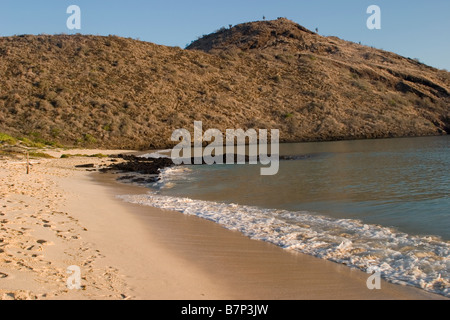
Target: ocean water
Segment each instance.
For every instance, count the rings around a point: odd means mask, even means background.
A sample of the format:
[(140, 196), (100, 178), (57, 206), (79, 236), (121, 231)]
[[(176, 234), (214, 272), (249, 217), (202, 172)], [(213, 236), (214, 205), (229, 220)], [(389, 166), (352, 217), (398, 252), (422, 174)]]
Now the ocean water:
[(166, 169), (161, 173), (159, 182), (148, 186), (149, 194), (120, 197), (126, 201), (177, 211), (211, 220), (233, 230), (237, 230), (252, 238), (273, 243), (288, 250), (294, 250), (344, 264), (368, 272), (379, 271), (385, 279), (391, 282), (411, 285), (450, 297), (450, 137), (438, 137), (286, 144), (280, 145), (280, 155), (300, 155), (299, 160), (281, 161), (279, 173), (274, 176), (260, 176), (260, 165), (183, 166)]

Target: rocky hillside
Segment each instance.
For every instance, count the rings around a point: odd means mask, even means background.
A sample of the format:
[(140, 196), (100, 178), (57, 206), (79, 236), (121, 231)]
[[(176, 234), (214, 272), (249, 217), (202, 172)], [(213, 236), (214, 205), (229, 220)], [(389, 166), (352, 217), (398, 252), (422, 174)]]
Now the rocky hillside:
[(194, 42), (186, 50), (112, 36), (49, 35), (6, 37), (0, 38), (0, 132), (16, 137), (86, 147), (131, 148), (166, 147), (171, 145), (170, 136), (174, 129), (183, 128), (192, 130), (194, 120), (202, 120), (205, 128), (212, 127), (224, 130), (228, 128), (255, 128), (280, 129), (282, 141), (305, 141), (431, 135), (450, 133), (450, 73), (430, 67), (408, 58), (331, 37), (322, 37), (286, 19), (248, 23), (217, 31)]

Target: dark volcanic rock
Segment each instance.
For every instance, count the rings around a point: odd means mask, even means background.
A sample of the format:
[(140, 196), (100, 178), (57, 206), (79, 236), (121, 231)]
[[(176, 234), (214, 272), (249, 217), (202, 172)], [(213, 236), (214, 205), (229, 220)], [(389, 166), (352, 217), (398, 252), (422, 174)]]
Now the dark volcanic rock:
[[(289, 161), (302, 160), (307, 159), (312, 157), (312, 155), (305, 154), (307, 155), (287, 155), (279, 156), (279, 160), (282, 161)], [(256, 161), (259, 163), (261, 162), (261, 159), (258, 155), (255, 159), (255, 157), (250, 157), (246, 154), (243, 158), (243, 159), (247, 165), (251, 160)], [(235, 155), (231, 155), (235, 164), (238, 163), (238, 154), (233, 154)], [(223, 163), (227, 163), (227, 154), (223, 154)], [(198, 159), (193, 157), (191, 159), (191, 164), (196, 164), (195, 159)], [(207, 165), (202, 157), (199, 162), (201, 161), (201, 165)], [(270, 153), (268, 156), (271, 157)]]
[(279, 160), (289, 161), (302, 160), (311, 158), (314, 155), (287, 155), (285, 156), (280, 156)]
[(106, 168), (101, 169), (101, 172), (106, 172), (111, 170), (125, 172), (134, 172), (144, 174), (159, 174), (160, 170), (174, 165), (173, 161), (168, 158), (162, 158), (158, 159), (137, 157), (133, 155), (120, 155), (117, 157), (126, 160), (126, 162), (118, 163), (114, 163), (110, 165)]
[(93, 164), (86, 164), (84, 165), (78, 165), (74, 167), (76, 168), (93, 168), (96, 166)]
[(158, 181), (158, 176), (151, 176), (153, 177), (143, 176), (144, 177), (125, 175), (127, 176), (122, 176), (116, 179), (119, 181), (127, 181), (135, 183), (141, 183), (145, 184), (154, 183)]

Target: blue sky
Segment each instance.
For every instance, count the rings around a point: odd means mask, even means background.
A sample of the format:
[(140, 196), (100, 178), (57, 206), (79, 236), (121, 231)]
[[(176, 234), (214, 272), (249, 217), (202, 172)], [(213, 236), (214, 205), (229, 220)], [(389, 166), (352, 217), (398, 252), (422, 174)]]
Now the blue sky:
[[(165, 45), (183, 47), (199, 36), (213, 32), (223, 26), (258, 20), (264, 16), (268, 19), (286, 17), (312, 30), (318, 27), (320, 35), (334, 35), (343, 39), (361, 43), (401, 54), (407, 57), (416, 58), (429, 65), (450, 70), (450, 0), (372, 0), (368, 1), (364, 0), (280, 0), (276, 1), (260, 0), (167, 0), (163, 1), (143, 0), (111, 0), (107, 1), (95, 0), (49, 0), (45, 1), (27, 0), (0, 0), (0, 36), (7, 36), (17, 34), (39, 34), (74, 33), (66, 28), (66, 21), (69, 16), (66, 12), (68, 6), (73, 4), (81, 7), (82, 19), (82, 30), (76, 31), (83, 34), (106, 35), (113, 34), (125, 37), (130, 37)], [(382, 18), (382, 30), (368, 30), (365, 22), (369, 16), (366, 12), (368, 6), (375, 4), (381, 8)]]

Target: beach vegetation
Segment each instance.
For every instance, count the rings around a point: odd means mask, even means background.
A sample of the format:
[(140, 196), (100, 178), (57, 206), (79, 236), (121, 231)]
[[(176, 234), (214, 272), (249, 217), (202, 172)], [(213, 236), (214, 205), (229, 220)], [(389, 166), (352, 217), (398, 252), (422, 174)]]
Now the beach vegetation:
[(100, 153), (91, 155), (83, 154), (65, 154), (61, 155), (60, 159), (66, 159), (74, 157), (94, 158), (107, 158), (110, 156), (103, 154)]
[(11, 136), (4, 133), (0, 133), (0, 143), (5, 144), (13, 145), (17, 143), (17, 139), (16, 139)]
[(41, 158), (52, 159), (53, 157), (48, 154), (41, 152), (29, 152), (29, 157), (34, 158)]

